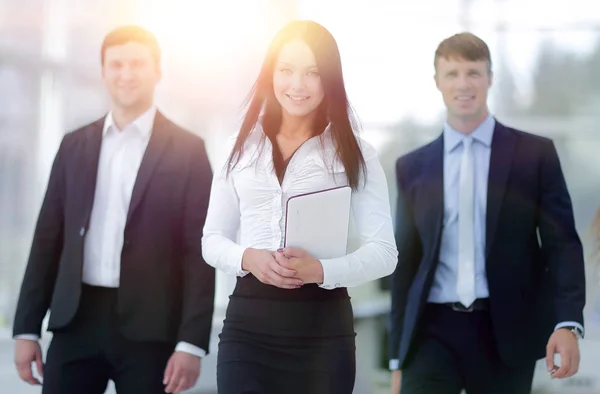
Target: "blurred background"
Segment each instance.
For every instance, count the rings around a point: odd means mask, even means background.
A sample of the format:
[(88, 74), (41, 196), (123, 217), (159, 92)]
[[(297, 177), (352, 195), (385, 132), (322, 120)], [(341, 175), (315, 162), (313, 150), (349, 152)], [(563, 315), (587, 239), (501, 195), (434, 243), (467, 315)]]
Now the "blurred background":
[[(157, 105), (168, 117), (205, 138), (213, 165), (224, 157), (223, 142), (239, 122), (241, 104), (257, 74), (269, 42), (275, 32), (291, 19), (313, 19), (328, 28), (339, 43), (348, 93), (362, 123), (362, 136), (376, 146), (389, 180), (392, 210), (396, 194), (393, 168), (396, 157), (437, 137), (444, 121), (444, 104), (433, 83), (433, 54), (438, 43), (447, 36), (466, 29), (480, 36), (490, 45), (495, 76), (489, 104), (496, 118), (508, 125), (555, 139), (574, 205), (577, 226), (585, 246), (588, 287), (585, 340), (581, 344), (582, 360), (579, 375), (563, 381), (550, 381), (542, 364), (535, 374), (535, 393), (587, 394), (600, 392), (600, 307), (598, 257), (600, 234), (600, 47), (600, 4), (593, 0), (317, 0), (0, 0), (0, 392), (37, 393), (41, 390), (19, 382), (12, 364), (11, 324), (32, 235), (54, 155), (64, 133), (102, 117), (109, 108), (100, 77), (100, 45), (106, 32), (120, 24), (139, 24), (155, 32), (162, 47), (164, 76), (157, 93)], [(389, 393), (386, 353), (386, 317), (390, 297), (385, 279), (350, 290), (356, 314), (358, 373), (355, 393)], [(218, 274), (213, 353), (203, 362), (203, 373), (194, 393), (216, 393), (215, 357), (220, 327), (234, 279)]]

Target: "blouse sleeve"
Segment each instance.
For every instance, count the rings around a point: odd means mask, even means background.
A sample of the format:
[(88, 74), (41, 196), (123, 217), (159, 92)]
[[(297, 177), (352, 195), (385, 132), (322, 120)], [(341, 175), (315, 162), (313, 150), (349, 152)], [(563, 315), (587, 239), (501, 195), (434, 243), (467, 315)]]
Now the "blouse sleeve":
[[(231, 175), (227, 176), (227, 160), (213, 176), (212, 186), (206, 221), (203, 231), (202, 244), (203, 257), (208, 264), (230, 275), (245, 276), (249, 272), (242, 270), (242, 257), (246, 248), (236, 243), (237, 235), (240, 223), (240, 216), (239, 199), (234, 186)], [(231, 142), (228, 146), (234, 146)]]
[(352, 253), (342, 257), (321, 260), (324, 274), (324, 280), (320, 287), (327, 289), (333, 289), (339, 287), (352, 287), (392, 274), (397, 264), (398, 253), (395, 242), (389, 200), (387, 181), (382, 167), (378, 159), (375, 149), (365, 141), (361, 141), (366, 165), (366, 184), (364, 181), (359, 185), (359, 189), (353, 193), (351, 207), (353, 217), (359, 236), (360, 247)]

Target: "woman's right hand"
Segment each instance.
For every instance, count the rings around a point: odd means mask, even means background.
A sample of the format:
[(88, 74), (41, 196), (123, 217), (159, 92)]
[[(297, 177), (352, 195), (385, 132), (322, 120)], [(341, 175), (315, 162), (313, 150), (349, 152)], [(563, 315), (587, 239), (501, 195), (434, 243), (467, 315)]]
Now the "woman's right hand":
[(286, 289), (295, 289), (300, 288), (303, 284), (302, 280), (295, 278), (296, 271), (284, 267), (278, 263), (272, 253), (266, 250), (247, 248), (244, 252), (242, 259), (242, 269), (251, 272), (257, 279), (263, 283)]

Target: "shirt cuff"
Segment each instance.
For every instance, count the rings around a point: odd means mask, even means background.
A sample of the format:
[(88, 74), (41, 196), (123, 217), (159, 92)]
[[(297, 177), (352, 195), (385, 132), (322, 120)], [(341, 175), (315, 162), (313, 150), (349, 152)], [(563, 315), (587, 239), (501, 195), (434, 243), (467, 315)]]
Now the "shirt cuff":
[(205, 350), (193, 345), (186, 342), (179, 342), (176, 347), (175, 350), (176, 351), (188, 353), (200, 358), (205, 357), (207, 353)]
[(565, 321), (567, 322), (562, 322), (556, 325), (555, 330), (555, 331), (561, 328), (566, 327), (577, 327), (580, 331), (582, 339), (585, 335), (584, 329), (582, 325), (580, 323), (572, 321)]
[(323, 283), (318, 286), (324, 289), (331, 290), (337, 288), (342, 287), (340, 282), (335, 282), (337, 277), (339, 281), (339, 276), (335, 271), (335, 264), (333, 264), (333, 259), (324, 259), (320, 261), (322, 266), (323, 272)]
[(400, 359), (393, 359), (389, 360), (389, 369), (392, 370), (396, 370), (400, 369), (399, 360)]
[(243, 256), (247, 248), (240, 246), (238, 250), (238, 255), (240, 256), (235, 258), (237, 258), (237, 262), (236, 267), (237, 267), (236, 276), (241, 277), (242, 277), (246, 276), (249, 272), (242, 269), (243, 260)]
[(39, 341), (40, 337), (38, 335), (34, 334), (20, 334), (15, 336), (12, 338), (16, 340), (19, 339), (34, 341)]

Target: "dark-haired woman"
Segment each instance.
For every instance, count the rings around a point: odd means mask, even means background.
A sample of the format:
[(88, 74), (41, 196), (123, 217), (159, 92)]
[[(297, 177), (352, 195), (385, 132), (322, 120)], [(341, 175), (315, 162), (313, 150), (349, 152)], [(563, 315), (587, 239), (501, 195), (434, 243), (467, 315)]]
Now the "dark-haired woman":
[[(219, 344), (217, 376), (219, 394), (257, 393), (352, 394), (355, 378), (355, 337), (352, 308), (346, 288), (392, 274), (397, 262), (397, 251), (393, 235), (386, 180), (374, 148), (355, 135), (354, 124), (344, 85), (339, 51), (334, 38), (323, 26), (310, 21), (294, 21), (283, 28), (273, 40), (249, 100), (247, 113), (223, 169), (215, 175), (203, 238), (203, 254), (208, 264), (239, 278), (229, 303)], [(346, 185), (352, 188), (351, 211), (361, 244), (355, 252), (336, 258), (318, 260), (301, 249), (283, 248), (286, 200), (292, 196)]]

